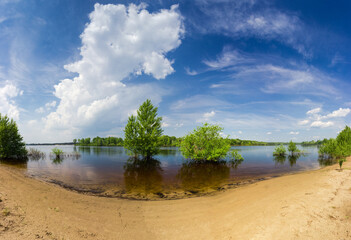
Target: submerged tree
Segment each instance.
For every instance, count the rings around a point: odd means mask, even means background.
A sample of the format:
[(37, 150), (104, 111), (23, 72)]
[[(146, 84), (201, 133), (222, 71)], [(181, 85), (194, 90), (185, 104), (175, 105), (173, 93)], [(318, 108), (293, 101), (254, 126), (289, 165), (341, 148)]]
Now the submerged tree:
[(157, 117), (157, 112), (158, 108), (153, 106), (150, 100), (148, 99), (140, 106), (137, 112), (137, 117), (132, 115), (129, 119), (124, 131), (125, 135), (124, 147), (129, 150), (132, 154), (136, 155), (140, 155), (149, 159), (150, 158), (158, 153), (161, 145), (160, 137), (161, 137), (163, 131), (161, 125), (162, 117)]
[(284, 156), (286, 155), (286, 151), (285, 147), (281, 144), (277, 146), (276, 146), (274, 151), (273, 154), (275, 156)]
[[(217, 125), (211, 125), (206, 123), (202, 126), (197, 128), (192, 132), (185, 136), (182, 140), (180, 145), (180, 149), (183, 155), (187, 158), (192, 159), (198, 161), (217, 161), (226, 157), (230, 148), (229, 138), (223, 138), (221, 135), (223, 128)], [(236, 150), (233, 154), (229, 154), (229, 158), (240, 160), (242, 157)]]
[(343, 131), (341, 131), (338, 135), (336, 139), (331, 138), (323, 143), (319, 150), (320, 157), (323, 159), (332, 159), (333, 161), (337, 160), (339, 164), (340, 168), (342, 168), (343, 162), (346, 161), (346, 157), (351, 155), (351, 131), (350, 127), (346, 126)]
[(292, 153), (290, 154), (293, 155), (300, 152), (300, 150), (299, 150), (294, 142), (290, 141), (288, 147), (288, 151)]
[(25, 144), (21, 135), (19, 134), (18, 129), (16, 122), (12, 119), (9, 119), (6, 115), (2, 117), (0, 113), (0, 158), (5, 159), (22, 159), (26, 157), (27, 153), (25, 146)]

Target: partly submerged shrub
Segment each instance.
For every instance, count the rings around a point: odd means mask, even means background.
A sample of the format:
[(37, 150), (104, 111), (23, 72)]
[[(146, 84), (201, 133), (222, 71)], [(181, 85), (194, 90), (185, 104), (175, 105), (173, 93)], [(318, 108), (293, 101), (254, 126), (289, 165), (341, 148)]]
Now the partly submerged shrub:
[(55, 147), (55, 148), (52, 149), (52, 153), (54, 154), (56, 158), (61, 158), (61, 157), (63, 154), (63, 150), (60, 149)]
[(274, 151), (273, 154), (275, 156), (284, 156), (286, 155), (286, 151), (285, 147), (281, 144), (277, 146), (276, 146)]
[(40, 151), (40, 150), (33, 148), (29, 148), (27, 155), (29, 157), (34, 160), (38, 160), (44, 158), (45, 158), (45, 153)]

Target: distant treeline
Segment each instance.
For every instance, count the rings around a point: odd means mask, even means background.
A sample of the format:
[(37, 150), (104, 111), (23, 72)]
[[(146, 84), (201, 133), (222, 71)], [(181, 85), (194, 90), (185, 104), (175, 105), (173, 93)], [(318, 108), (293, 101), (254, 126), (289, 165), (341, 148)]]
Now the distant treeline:
[(327, 142), (329, 140), (325, 138), (326, 139), (321, 140), (313, 141), (315, 140), (309, 141), (307, 141), (301, 142), (301, 145), (305, 146), (320, 145), (321, 145)]
[[(98, 137), (92, 138), (94, 139), (89, 138), (73, 139), (73, 143), (76, 145), (85, 146), (123, 146), (123, 142), (124, 142), (123, 138), (115, 137), (108, 137), (104, 138)], [(275, 145), (279, 143), (271, 143), (249, 140), (233, 139), (229, 139), (231, 145), (234, 146), (252, 146), (271, 145)], [(182, 138), (178, 138), (174, 136), (172, 136), (164, 135), (160, 137), (161, 146), (167, 147), (178, 146), (179, 146), (180, 143)]]

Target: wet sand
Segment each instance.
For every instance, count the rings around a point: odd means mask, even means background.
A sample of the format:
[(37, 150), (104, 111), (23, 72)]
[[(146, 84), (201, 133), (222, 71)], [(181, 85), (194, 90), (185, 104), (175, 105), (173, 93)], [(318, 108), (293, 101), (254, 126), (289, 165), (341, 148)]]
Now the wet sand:
[(351, 157), (344, 164), (344, 171), (339, 171), (336, 165), (317, 170), (288, 175), (259, 182), (234, 189), (230, 189), (212, 196), (206, 196), (179, 200), (159, 201), (138, 201), (90, 196), (70, 191), (59, 186), (27, 177), (19, 171), (10, 167), (0, 166), (0, 239), (128, 239), (351, 239)]

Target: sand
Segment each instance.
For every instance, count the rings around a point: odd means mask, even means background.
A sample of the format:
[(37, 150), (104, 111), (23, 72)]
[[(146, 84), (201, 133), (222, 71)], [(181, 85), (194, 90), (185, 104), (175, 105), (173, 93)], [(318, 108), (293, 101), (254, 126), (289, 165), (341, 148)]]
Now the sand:
[(179, 200), (157, 201), (138, 201), (90, 196), (70, 191), (55, 185), (27, 177), (19, 171), (10, 167), (0, 166), (0, 240), (15, 239), (95, 239), (248, 239), (351, 239), (351, 157), (344, 165), (344, 171), (338, 171), (337, 165), (317, 170), (284, 176), (221, 192), (213, 196), (208, 196)]

